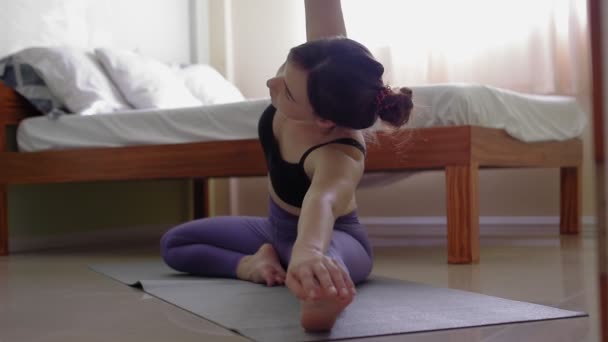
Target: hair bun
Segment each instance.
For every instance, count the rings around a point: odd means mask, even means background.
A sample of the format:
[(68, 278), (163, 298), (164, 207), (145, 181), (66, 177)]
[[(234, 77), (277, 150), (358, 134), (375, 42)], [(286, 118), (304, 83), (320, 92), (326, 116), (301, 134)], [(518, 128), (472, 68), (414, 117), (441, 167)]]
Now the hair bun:
[(409, 88), (405, 87), (401, 87), (399, 90), (399, 92), (406, 95), (410, 97), (410, 100), (413, 96), (413, 91)]
[(386, 122), (395, 127), (399, 127), (405, 124), (409, 119), (413, 105), (412, 99), (413, 97), (413, 93), (411, 89), (402, 86), (397, 92), (391, 90), (383, 97), (382, 102), (378, 104), (380, 106), (378, 114), (381, 120)]

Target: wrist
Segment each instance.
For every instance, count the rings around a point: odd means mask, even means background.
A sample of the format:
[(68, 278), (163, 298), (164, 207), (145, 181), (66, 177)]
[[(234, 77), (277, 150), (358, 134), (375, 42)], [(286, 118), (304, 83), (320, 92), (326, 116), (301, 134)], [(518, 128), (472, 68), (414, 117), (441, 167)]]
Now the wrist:
[(304, 242), (296, 240), (292, 248), (292, 255), (300, 254), (300, 253), (304, 254), (308, 254), (312, 253), (315, 254), (319, 253), (323, 253), (323, 251), (321, 247), (316, 244), (308, 242)]

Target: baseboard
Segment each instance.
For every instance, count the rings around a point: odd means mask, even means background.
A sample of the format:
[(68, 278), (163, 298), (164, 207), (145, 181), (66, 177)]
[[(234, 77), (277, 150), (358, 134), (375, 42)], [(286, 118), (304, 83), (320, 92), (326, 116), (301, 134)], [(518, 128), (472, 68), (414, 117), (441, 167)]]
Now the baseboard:
[(24, 252), (55, 248), (60, 248), (101, 244), (110, 245), (128, 241), (144, 241), (152, 239), (159, 239), (161, 235), (171, 227), (166, 225), (148, 225), (132, 227), (113, 228), (84, 232), (78, 232), (50, 235), (28, 236), (13, 237), (9, 239), (9, 249), (10, 253)]
[[(416, 246), (439, 245), (446, 243), (447, 229), (447, 219), (443, 216), (427, 216), (423, 217), (360, 217), (360, 221), (366, 226), (372, 244), (376, 246)], [(510, 244), (521, 245), (559, 245), (559, 217), (555, 216), (480, 216), (480, 238), (490, 244), (498, 241), (502, 244), (506, 238), (514, 238)], [(595, 233), (595, 217), (585, 216), (582, 220), (581, 234), (587, 236)]]
[[(361, 222), (367, 225), (375, 225), (390, 226), (397, 225), (401, 226), (440, 225), (447, 225), (447, 218), (444, 216), (421, 216), (399, 217), (371, 216), (363, 216), (359, 218)], [(559, 216), (480, 216), (479, 220), (480, 226), (495, 225), (504, 225), (511, 226), (515, 225), (536, 226), (552, 226), (559, 225)], [(592, 226), (596, 224), (595, 216), (585, 216), (581, 218), (583, 226)]]
[[(80, 246), (102, 243), (107, 245), (128, 241), (136, 241), (156, 239), (169, 229), (170, 225), (146, 225), (144, 226), (114, 228), (84, 232), (78, 232), (53, 235), (31, 236), (14, 237), (9, 239), (9, 249), (11, 253), (57, 248)], [(418, 245), (433, 244), (440, 240), (445, 240), (446, 232), (446, 218), (439, 216), (425, 216), (423, 217), (360, 217), (360, 221), (367, 227), (370, 238), (375, 245), (405, 245), (414, 244)], [(543, 238), (553, 235), (558, 238), (559, 217), (547, 216), (481, 216), (480, 221), (480, 236), (487, 238), (496, 238), (512, 236), (525, 237), (535, 237), (537, 245)], [(595, 226), (595, 217), (585, 215), (582, 219), (582, 234), (593, 234)]]

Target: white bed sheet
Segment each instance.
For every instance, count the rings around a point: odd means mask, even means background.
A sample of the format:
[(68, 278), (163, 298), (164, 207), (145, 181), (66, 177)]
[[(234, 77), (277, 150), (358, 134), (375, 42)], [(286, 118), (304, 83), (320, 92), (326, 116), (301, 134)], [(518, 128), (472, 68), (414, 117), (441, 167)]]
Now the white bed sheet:
[(579, 137), (588, 123), (587, 115), (581, 108), (573, 97), (525, 94), (484, 85), (452, 83), (413, 87), (415, 110), (408, 127), (423, 127), (465, 125), (481, 126), (485, 127), (503, 129), (511, 136), (522, 141), (529, 142), (557, 140), (558, 141)]
[[(257, 137), (257, 123), (262, 112), (269, 103), (268, 98), (220, 105), (163, 110), (141, 110), (89, 116), (66, 115), (55, 119), (48, 117), (37, 117), (24, 120), (18, 127), (17, 138), (20, 151), (34, 151), (91, 147), (109, 147), (139, 145), (183, 143), (200, 141), (248, 139)], [(441, 84), (412, 87), (415, 106), (408, 127), (422, 127), (464, 125), (473, 125), (503, 129), (513, 137), (526, 142), (569, 139), (580, 136), (587, 123), (587, 117), (574, 99), (569, 97), (528, 95), (486, 86), (466, 84)]]
[(19, 150), (28, 152), (55, 149), (65, 149), (95, 147), (111, 147), (158, 144), (171, 144), (220, 140), (231, 140), (257, 138), (257, 123), (261, 114), (269, 104), (269, 99), (254, 100), (217, 105), (170, 109), (136, 110), (89, 116), (65, 115), (55, 118), (46, 116), (26, 119), (18, 126), (17, 139)]

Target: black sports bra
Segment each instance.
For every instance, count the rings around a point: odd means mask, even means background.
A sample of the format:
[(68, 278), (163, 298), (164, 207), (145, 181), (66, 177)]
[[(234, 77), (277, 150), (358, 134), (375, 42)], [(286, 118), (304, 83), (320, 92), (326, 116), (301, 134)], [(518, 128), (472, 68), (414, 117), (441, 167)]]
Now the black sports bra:
[(282, 158), (277, 140), (275, 139), (272, 127), (273, 120), (276, 110), (274, 106), (270, 105), (263, 113), (258, 124), (258, 131), (259, 137), (266, 159), (272, 185), (275, 192), (281, 200), (293, 206), (301, 208), (304, 197), (310, 186), (311, 182), (304, 170), (304, 162), (307, 156), (314, 150), (318, 148), (329, 144), (336, 143), (350, 145), (356, 147), (365, 154), (365, 149), (359, 141), (351, 138), (341, 138), (313, 146), (304, 153), (297, 164), (293, 163), (287, 162)]

